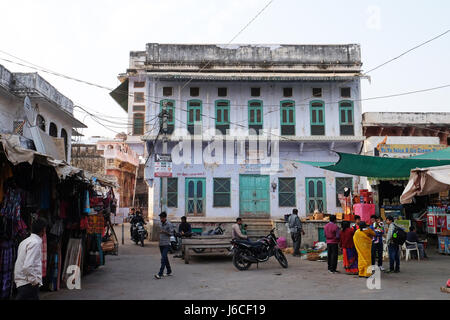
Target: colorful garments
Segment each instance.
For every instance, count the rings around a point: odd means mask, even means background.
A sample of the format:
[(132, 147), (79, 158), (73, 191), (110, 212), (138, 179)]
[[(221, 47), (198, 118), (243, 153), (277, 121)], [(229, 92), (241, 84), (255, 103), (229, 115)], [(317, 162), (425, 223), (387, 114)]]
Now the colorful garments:
[(87, 233), (89, 234), (93, 234), (95, 233), (103, 235), (105, 224), (104, 216), (101, 214), (96, 214), (98, 215), (94, 215), (88, 216), (88, 226)]
[(357, 252), (355, 248), (343, 248), (343, 263), (346, 273), (353, 274), (358, 274), (359, 271), (358, 266), (358, 257)]
[(15, 256), (14, 241), (0, 241), (0, 300), (9, 299), (11, 294), (13, 279), (14, 266)]
[(354, 235), (354, 243), (357, 251), (358, 257), (358, 262), (359, 276), (365, 277), (369, 277), (373, 274), (369, 268), (371, 265), (371, 253), (372, 239), (375, 235), (375, 232), (371, 229), (362, 230), (358, 229)]

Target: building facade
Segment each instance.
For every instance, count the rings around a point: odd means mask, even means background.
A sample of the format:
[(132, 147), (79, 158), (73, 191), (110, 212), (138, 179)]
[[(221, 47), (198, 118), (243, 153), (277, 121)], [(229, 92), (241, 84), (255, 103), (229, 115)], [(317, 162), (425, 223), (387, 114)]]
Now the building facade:
[[(190, 216), (201, 219), (228, 218), (233, 219), (237, 217), (271, 219), (282, 217), (297, 207), (301, 216), (311, 215), (314, 211), (331, 213), (342, 212), (336, 195), (346, 186), (353, 188), (359, 186), (359, 178), (331, 172), (298, 163), (297, 160), (326, 161), (337, 161), (336, 154), (332, 150), (351, 153), (360, 153), (364, 139), (362, 134), (360, 93), (361, 62), (359, 45), (238, 45), (231, 48), (219, 45), (190, 45), (148, 44), (146, 51), (131, 52), (129, 69), (118, 77), (123, 83), (111, 94), (126, 111), (133, 126), (129, 133), (137, 141), (145, 141), (149, 156), (146, 163), (145, 178), (149, 187), (149, 217), (156, 217), (165, 205), (170, 217)], [(154, 154), (163, 154), (161, 129), (162, 113), (167, 115), (168, 154), (172, 156), (171, 177), (167, 178), (167, 202), (162, 204), (161, 180)]]
[[(69, 164), (71, 160), (71, 140), (74, 135), (77, 135), (75, 128), (86, 128), (86, 126), (74, 117), (73, 113), (74, 105), (72, 101), (61, 93), (37, 73), (12, 73), (0, 64), (0, 133), (9, 134), (14, 133), (18, 134), (26, 141), (34, 141), (35, 145), (31, 148), (38, 148), (38, 152), (48, 154), (59, 160), (66, 160)], [(63, 151), (58, 153), (58, 140), (60, 140)], [(37, 133), (33, 128), (40, 128)], [(43, 149), (39, 149), (41, 145)]]

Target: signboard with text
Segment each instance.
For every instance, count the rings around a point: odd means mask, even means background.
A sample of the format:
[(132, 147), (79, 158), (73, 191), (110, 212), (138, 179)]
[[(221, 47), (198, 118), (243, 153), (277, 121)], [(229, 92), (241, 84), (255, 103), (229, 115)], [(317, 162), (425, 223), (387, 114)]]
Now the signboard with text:
[(172, 163), (172, 159), (170, 154), (155, 154), (154, 171), (154, 176), (157, 177), (172, 177), (173, 172)]
[(383, 157), (406, 157), (423, 154), (438, 151), (446, 148), (446, 145), (432, 144), (385, 144), (380, 146), (380, 150), (379, 155)]

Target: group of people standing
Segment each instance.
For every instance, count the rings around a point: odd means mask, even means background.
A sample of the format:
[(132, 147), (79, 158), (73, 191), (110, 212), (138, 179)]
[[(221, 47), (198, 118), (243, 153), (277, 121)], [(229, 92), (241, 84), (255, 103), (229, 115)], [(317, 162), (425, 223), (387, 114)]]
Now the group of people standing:
[[(386, 240), (389, 257), (389, 269), (386, 273), (396, 273), (400, 272), (400, 246), (395, 240), (394, 232), (397, 227), (392, 216), (388, 216), (386, 220), (386, 227), (379, 216), (373, 215), (369, 226), (359, 216), (355, 216), (355, 223), (352, 227), (349, 221), (342, 221), (342, 231), (337, 225), (335, 216), (330, 216), (330, 221), (324, 228), (327, 243), (328, 255), (328, 273), (340, 273), (337, 271), (338, 251), (338, 246), (342, 247), (343, 255), (343, 265), (347, 274), (356, 275), (360, 277), (370, 277), (373, 271), (371, 266), (377, 265), (381, 271), (386, 271), (383, 267), (383, 236), (386, 232)], [(413, 226), (407, 236), (412, 239), (415, 234)]]

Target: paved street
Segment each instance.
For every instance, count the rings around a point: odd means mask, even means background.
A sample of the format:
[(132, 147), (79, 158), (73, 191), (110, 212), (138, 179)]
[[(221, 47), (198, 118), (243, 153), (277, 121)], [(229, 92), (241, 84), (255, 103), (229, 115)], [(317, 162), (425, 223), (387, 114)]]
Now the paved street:
[[(326, 262), (315, 262), (289, 257), (289, 269), (282, 269), (275, 259), (260, 265), (258, 270), (255, 265), (248, 271), (242, 272), (235, 270), (230, 257), (194, 257), (190, 265), (186, 265), (183, 260), (170, 257), (174, 272), (173, 277), (156, 280), (152, 276), (159, 268), (160, 258), (157, 243), (147, 243), (144, 248), (135, 245), (127, 239), (125, 245), (120, 247), (120, 256), (106, 256), (106, 265), (82, 278), (82, 289), (70, 291), (66, 289), (56, 292), (46, 292), (41, 294), (41, 299), (194, 299), (208, 300), (213, 299), (382, 299), (449, 299), (450, 295), (441, 293), (439, 289), (450, 276), (450, 257), (432, 253), (428, 261), (410, 261), (406, 263), (402, 261), (400, 274), (382, 275), (381, 290), (368, 290), (364, 279), (344, 274), (327, 274)], [(126, 226), (126, 236), (129, 230)], [(120, 234), (120, 228), (116, 229)]]

